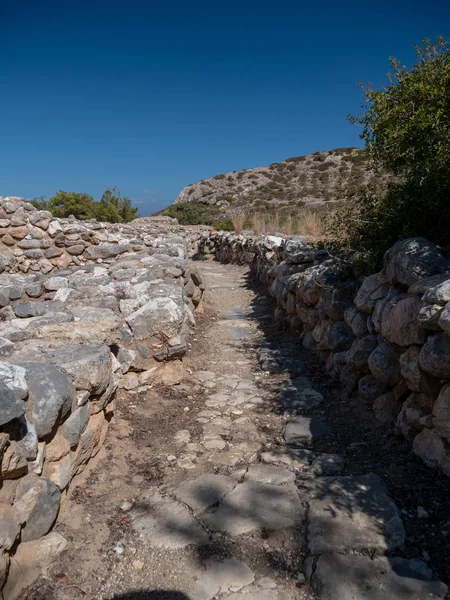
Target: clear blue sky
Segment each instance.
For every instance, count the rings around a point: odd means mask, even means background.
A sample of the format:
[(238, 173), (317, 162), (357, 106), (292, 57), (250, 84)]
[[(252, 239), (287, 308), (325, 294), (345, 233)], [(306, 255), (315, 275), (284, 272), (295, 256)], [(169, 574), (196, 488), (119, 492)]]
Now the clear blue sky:
[(361, 145), (356, 127), (346, 122), (347, 113), (358, 112), (361, 95), (356, 81), (384, 82), (390, 54), (410, 64), (414, 57), (412, 45), (440, 33), (450, 38), (450, 0), (337, 0), (272, 2), (247, 0), (222, 2), (127, 0), (40, 0), (0, 1), (0, 195), (51, 196), (59, 189), (88, 192), (98, 199), (105, 188), (115, 185), (135, 202), (144, 216), (170, 204), (184, 185), (224, 172), (265, 165), (288, 157), (340, 146)]

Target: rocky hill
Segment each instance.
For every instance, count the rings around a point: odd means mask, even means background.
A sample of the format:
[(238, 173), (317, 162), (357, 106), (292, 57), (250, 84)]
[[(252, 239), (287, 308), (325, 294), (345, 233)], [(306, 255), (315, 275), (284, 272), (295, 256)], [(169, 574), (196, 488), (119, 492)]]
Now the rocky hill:
[(215, 177), (185, 187), (176, 199), (174, 204), (187, 203), (195, 203), (204, 205), (214, 214), (227, 218), (237, 211), (245, 208), (245, 213), (258, 212), (285, 211), (289, 212), (306, 206), (314, 210), (320, 210), (326, 207), (328, 203), (338, 203), (356, 187), (368, 181), (373, 175), (368, 167), (365, 150), (350, 147), (318, 152), (309, 155), (289, 158), (279, 163), (274, 163), (269, 166), (216, 175)]

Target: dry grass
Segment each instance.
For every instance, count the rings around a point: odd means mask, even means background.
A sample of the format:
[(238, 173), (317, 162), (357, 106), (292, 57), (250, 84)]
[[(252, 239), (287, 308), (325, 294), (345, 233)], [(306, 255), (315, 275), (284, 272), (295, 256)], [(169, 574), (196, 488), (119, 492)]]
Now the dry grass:
[(244, 227), (244, 223), (246, 219), (246, 215), (244, 211), (239, 211), (234, 214), (231, 218), (235, 233), (239, 234), (242, 233)]
[(325, 226), (322, 217), (315, 212), (306, 210), (299, 215), (296, 228), (299, 235), (304, 235), (309, 241), (316, 241), (323, 240), (326, 236)]
[[(323, 240), (326, 236), (325, 228), (322, 217), (315, 212), (306, 210), (297, 217), (293, 218), (290, 214), (282, 221), (277, 213), (266, 214), (254, 213), (250, 218), (253, 233), (256, 235), (268, 234), (273, 235), (278, 233), (286, 236), (290, 236), (294, 234), (303, 235), (311, 241), (316, 241)], [(235, 224), (234, 218), (232, 223)], [(240, 233), (242, 229), (237, 232)]]

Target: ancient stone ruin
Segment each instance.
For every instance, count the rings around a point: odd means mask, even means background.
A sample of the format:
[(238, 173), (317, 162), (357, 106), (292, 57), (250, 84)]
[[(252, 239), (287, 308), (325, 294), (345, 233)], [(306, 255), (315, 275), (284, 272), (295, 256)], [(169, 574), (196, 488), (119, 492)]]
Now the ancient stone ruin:
[[(414, 451), (428, 466), (440, 469), (450, 477), (450, 264), (439, 248), (422, 237), (399, 241), (385, 255), (383, 270), (360, 280), (356, 279), (350, 267), (333, 257), (326, 251), (300, 238), (259, 237), (220, 232), (204, 232), (198, 243), (199, 252), (204, 258), (215, 257), (221, 261), (249, 264), (258, 278), (268, 286), (269, 292), (276, 299), (280, 312), (293, 328), (301, 330), (304, 347), (318, 353), (328, 372), (337, 379), (348, 393), (357, 391), (361, 397), (372, 402), (375, 418), (411, 441)], [(268, 364), (277, 357), (262, 357)]]
[(81, 473), (102, 446), (114, 408), (114, 396), (118, 385), (128, 389), (142, 389), (156, 383), (175, 383), (183, 377), (182, 359), (203, 293), (202, 277), (195, 268), (188, 268), (186, 259), (190, 245), (189, 233), (169, 219), (141, 219), (129, 225), (83, 222), (72, 219), (54, 219), (47, 211), (40, 211), (20, 198), (0, 198), (0, 447), (1, 469), (0, 510), (0, 589), (6, 581), (9, 565), (9, 552), (20, 543), (36, 540), (47, 534), (55, 522), (61, 501), (72, 478)]

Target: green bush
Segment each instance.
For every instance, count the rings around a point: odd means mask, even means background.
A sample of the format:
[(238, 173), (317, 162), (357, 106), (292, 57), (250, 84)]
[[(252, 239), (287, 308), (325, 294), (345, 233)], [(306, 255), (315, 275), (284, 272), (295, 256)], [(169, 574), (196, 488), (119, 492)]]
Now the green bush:
[(123, 222), (128, 222), (138, 217), (138, 209), (131, 206), (131, 200), (126, 197), (122, 197), (119, 191), (115, 187), (105, 190), (99, 202), (95, 201), (93, 197), (85, 193), (68, 192), (61, 190), (48, 200), (35, 198), (30, 202), (38, 209), (50, 211), (54, 217), (65, 218), (73, 214), (77, 219), (84, 220), (93, 219), (101, 221), (107, 221), (112, 223)]
[[(377, 174), (388, 173), (393, 176), (386, 186), (376, 184), (377, 178), (373, 179), (370, 185), (356, 191), (348, 206), (329, 219), (329, 230), (335, 235), (340, 249), (353, 253), (364, 269), (371, 270), (381, 266), (383, 253), (398, 239), (419, 235), (424, 236), (437, 243), (448, 243), (450, 230), (450, 125), (450, 46), (442, 37), (435, 44), (426, 39), (421, 46), (416, 46), (417, 63), (410, 69), (391, 58), (392, 73), (389, 84), (376, 91), (373, 87), (363, 88), (365, 112), (357, 117), (349, 117), (350, 121), (363, 126), (362, 139), (366, 142), (369, 161)], [(358, 153), (358, 160), (364, 155)]]

